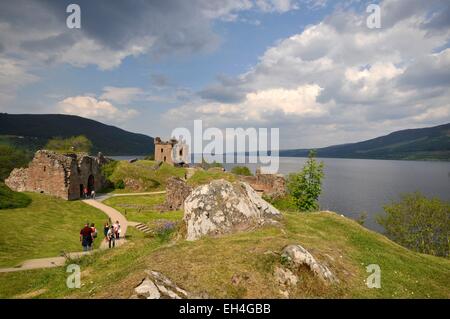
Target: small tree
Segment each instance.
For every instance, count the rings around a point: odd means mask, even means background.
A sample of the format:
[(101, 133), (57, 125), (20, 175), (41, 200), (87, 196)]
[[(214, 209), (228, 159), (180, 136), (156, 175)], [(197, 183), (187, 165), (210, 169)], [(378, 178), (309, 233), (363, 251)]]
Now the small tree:
[(450, 217), (450, 204), (442, 201), (436, 198), (430, 199), (426, 198), (422, 193), (416, 193), (403, 195), (401, 201), (387, 205), (384, 208), (386, 215), (377, 217), (377, 222), (385, 228), (386, 235), (394, 241), (405, 247), (418, 252), (439, 256), (448, 257), (449, 253)]
[(321, 186), (324, 175), (324, 171), (323, 170), (324, 166), (323, 162), (318, 163), (315, 159), (316, 153), (315, 151), (309, 151), (308, 160), (301, 171), (297, 173), (293, 173), (288, 176), (287, 186), (290, 194), (293, 198), (296, 207), (301, 211), (310, 211), (319, 209), (318, 200), (321, 191)]
[(89, 153), (93, 147), (92, 143), (89, 139), (82, 135), (76, 136), (67, 138), (63, 138), (57, 137), (50, 139), (45, 147), (46, 149), (55, 151), (60, 152), (65, 152), (69, 153), (74, 152), (80, 152)]

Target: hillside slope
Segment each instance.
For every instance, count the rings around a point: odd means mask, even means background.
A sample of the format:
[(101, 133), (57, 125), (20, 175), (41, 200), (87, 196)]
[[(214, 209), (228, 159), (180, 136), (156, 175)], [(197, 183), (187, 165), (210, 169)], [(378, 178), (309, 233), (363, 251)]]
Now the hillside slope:
[(142, 134), (132, 133), (119, 128), (88, 119), (77, 116), (56, 114), (12, 114), (0, 113), (0, 142), (4, 142), (29, 149), (33, 151), (43, 147), (51, 137), (68, 137), (80, 135), (84, 135), (92, 141), (93, 145), (93, 154), (100, 151), (107, 155), (147, 155), (154, 152), (154, 143), (153, 138)]
[[(289, 296), (295, 298), (450, 298), (450, 260), (416, 253), (399, 246), (381, 235), (363, 228), (354, 221), (330, 212), (302, 214), (285, 212), (281, 227), (267, 227), (252, 231), (215, 238), (206, 238), (192, 242), (184, 241), (181, 236), (174, 236), (171, 241), (162, 241), (158, 238), (144, 237), (140, 234), (131, 232), (128, 244), (110, 251), (103, 251), (75, 262), (81, 264), (83, 285), (80, 289), (66, 289), (65, 282), (67, 275), (65, 268), (37, 270), (24, 273), (0, 273), (0, 298), (32, 297), (37, 298), (129, 298), (145, 276), (145, 270), (160, 271), (181, 287), (198, 296), (212, 298), (282, 298), (281, 290), (285, 289), (278, 284), (273, 274), (275, 267), (283, 264), (278, 253), (287, 244), (300, 244), (311, 252), (318, 261), (328, 266), (339, 279), (339, 285), (327, 285), (312, 275), (308, 269), (300, 269), (297, 274), (300, 279), (296, 287), (288, 288)], [(370, 289), (365, 285), (368, 275), (365, 268), (370, 264), (378, 264), (381, 269), (381, 289)], [(117, 208), (123, 211), (128, 208), (117, 203)], [(154, 213), (156, 218), (165, 218), (159, 213)]]
[[(338, 145), (317, 149), (317, 157), (323, 157), (346, 158), (379, 159), (394, 159), (417, 160), (450, 160), (450, 123), (442, 125), (426, 128), (397, 131), (387, 135), (361, 142), (348, 144)], [(280, 151), (280, 156), (289, 157), (302, 157), (307, 156), (309, 149), (295, 149)]]

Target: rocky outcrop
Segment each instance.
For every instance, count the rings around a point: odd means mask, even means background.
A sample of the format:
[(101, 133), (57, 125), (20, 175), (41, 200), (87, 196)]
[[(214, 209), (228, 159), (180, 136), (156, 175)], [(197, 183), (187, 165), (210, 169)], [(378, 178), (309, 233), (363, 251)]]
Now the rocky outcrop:
[(144, 191), (145, 189), (143, 182), (140, 180), (135, 179), (131, 178), (125, 178), (123, 181), (126, 189), (132, 191), (136, 191), (136, 192), (140, 191)]
[(184, 203), (184, 220), (187, 230), (186, 240), (196, 240), (203, 236), (208, 235), (213, 236), (252, 229), (267, 224), (274, 224), (281, 216), (278, 210), (261, 198), (247, 183), (239, 182), (231, 183), (224, 180), (215, 180), (208, 184), (197, 187), (186, 199)]
[(158, 272), (149, 270), (150, 271), (146, 271), (147, 276), (144, 279), (135, 289), (135, 294), (130, 299), (175, 299), (194, 298), (188, 292), (183, 289), (179, 287), (168, 278), (162, 274)]
[(288, 287), (297, 285), (299, 279), (298, 278), (291, 270), (283, 268), (277, 266), (274, 270), (274, 276), (276, 280), (281, 286)]
[(166, 199), (163, 205), (163, 210), (167, 211), (183, 209), (186, 198), (190, 195), (192, 191), (192, 187), (188, 185), (185, 181), (176, 177), (172, 177), (167, 180), (166, 187)]
[(326, 266), (319, 263), (316, 260), (306, 249), (299, 245), (288, 245), (282, 250), (281, 257), (285, 260), (289, 262), (293, 268), (297, 268), (301, 266), (305, 266), (309, 268), (314, 274), (322, 280), (328, 283), (334, 283), (338, 282), (337, 278), (333, 274)]
[(252, 188), (258, 192), (263, 194), (268, 197), (275, 199), (280, 198), (286, 195), (286, 181), (283, 175), (279, 174), (264, 174), (258, 169), (254, 176), (238, 176), (239, 180), (248, 183)]

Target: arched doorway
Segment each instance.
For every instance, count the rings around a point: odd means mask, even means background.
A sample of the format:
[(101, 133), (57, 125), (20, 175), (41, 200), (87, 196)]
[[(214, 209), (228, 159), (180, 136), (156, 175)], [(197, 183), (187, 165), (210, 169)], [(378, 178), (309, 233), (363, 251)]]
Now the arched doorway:
[(95, 183), (94, 176), (92, 175), (90, 175), (88, 179), (87, 187), (88, 189), (88, 195), (90, 195), (91, 191), (94, 190), (95, 192)]

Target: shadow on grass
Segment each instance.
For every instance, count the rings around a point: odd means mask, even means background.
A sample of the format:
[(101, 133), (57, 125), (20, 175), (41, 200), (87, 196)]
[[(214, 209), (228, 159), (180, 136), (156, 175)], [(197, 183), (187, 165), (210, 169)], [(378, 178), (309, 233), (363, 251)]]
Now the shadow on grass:
[(23, 208), (29, 206), (33, 200), (29, 196), (23, 193), (13, 191), (2, 182), (0, 182), (0, 209), (6, 209)]

